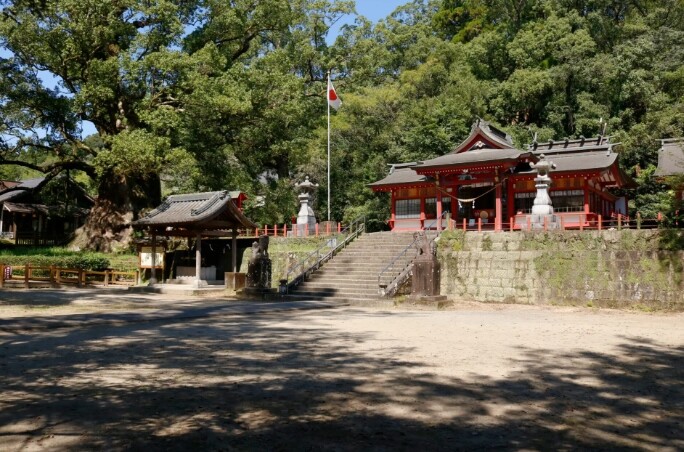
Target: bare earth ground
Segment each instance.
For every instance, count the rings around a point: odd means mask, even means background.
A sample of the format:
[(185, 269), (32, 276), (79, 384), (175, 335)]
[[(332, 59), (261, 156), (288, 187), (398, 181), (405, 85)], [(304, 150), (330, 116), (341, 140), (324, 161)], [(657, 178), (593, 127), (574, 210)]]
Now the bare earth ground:
[[(216, 316), (199, 319), (0, 333), (0, 450), (452, 450), (467, 449), (566, 450), (571, 449), (684, 450), (684, 314), (659, 315), (583, 309), (466, 304), (447, 311), (374, 310), (349, 308), (250, 315)], [(189, 303), (193, 300), (167, 300), (159, 297), (152, 300), (120, 301), (120, 305)], [(64, 302), (61, 313), (66, 313), (71, 302)]]

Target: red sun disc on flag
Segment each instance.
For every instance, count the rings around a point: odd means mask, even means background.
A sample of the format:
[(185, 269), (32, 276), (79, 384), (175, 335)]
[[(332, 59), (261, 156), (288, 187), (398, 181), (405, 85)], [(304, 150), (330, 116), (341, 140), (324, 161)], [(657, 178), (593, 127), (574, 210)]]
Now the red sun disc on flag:
[(334, 89), (330, 89), (329, 92), (329, 100), (333, 101), (337, 100), (338, 97), (337, 96)]

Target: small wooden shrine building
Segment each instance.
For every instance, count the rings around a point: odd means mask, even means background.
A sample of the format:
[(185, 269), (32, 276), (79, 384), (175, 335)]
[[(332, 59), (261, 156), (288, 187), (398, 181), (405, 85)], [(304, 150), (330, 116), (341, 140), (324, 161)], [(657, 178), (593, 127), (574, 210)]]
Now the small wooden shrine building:
[(534, 180), (536, 173), (529, 164), (537, 161), (542, 153), (557, 166), (551, 174), (553, 183), (550, 193), (555, 211), (566, 228), (595, 225), (599, 214), (605, 217), (618, 213), (626, 214), (626, 200), (610, 193), (611, 188), (630, 186), (634, 183), (619, 167), (618, 156), (613, 149), (614, 144), (605, 136), (533, 143), (523, 150), (516, 149), (509, 134), (478, 118), (472, 126), (470, 135), (452, 151), (447, 154), (430, 160), (392, 165), (388, 176), (369, 185), (374, 191), (391, 193), (391, 215), (389, 222), (392, 231), (410, 231), (446, 228), (448, 216), (460, 225), (464, 220), (469, 228), (479, 223), (486, 229), (524, 228), (531, 210), (536, 192)]
[[(237, 238), (241, 229), (256, 229), (257, 225), (247, 218), (238, 206), (245, 198), (241, 192), (216, 191), (212, 192), (195, 193), (169, 196), (163, 203), (143, 217), (133, 223), (134, 228), (146, 230), (150, 234), (152, 241), (152, 269), (158, 266), (154, 261), (156, 254), (157, 237), (186, 237), (195, 238), (194, 280), (197, 286), (205, 284), (207, 280), (223, 279), (213, 275), (209, 275), (206, 268), (202, 268), (202, 238), (220, 238), (230, 237), (232, 241), (232, 269), (236, 272), (237, 262)], [(153, 272), (150, 285), (157, 282)]]

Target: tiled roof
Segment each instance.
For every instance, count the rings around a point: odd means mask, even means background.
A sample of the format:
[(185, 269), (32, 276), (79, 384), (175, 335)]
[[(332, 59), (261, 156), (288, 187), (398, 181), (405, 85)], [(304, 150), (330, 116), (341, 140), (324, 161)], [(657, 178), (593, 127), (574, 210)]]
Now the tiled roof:
[(427, 181), (427, 176), (419, 175), (411, 168), (407, 165), (415, 165), (415, 161), (409, 164), (392, 165), (390, 172), (386, 177), (369, 185), (372, 187), (379, 187), (387, 185), (402, 184), (410, 184), (421, 183)]
[(658, 159), (658, 166), (655, 175), (658, 176), (668, 176), (684, 174), (684, 138), (663, 140), (661, 149), (659, 150)]
[(37, 178), (25, 180), (20, 182), (16, 187), (8, 189), (0, 193), (0, 202), (2, 202), (15, 198), (20, 195), (26, 193), (26, 190), (21, 190), (15, 189), (17, 188), (32, 189), (39, 185), (44, 179), (42, 176), (41, 178)]
[[(573, 153), (549, 155), (545, 154), (548, 160), (556, 164), (556, 168), (551, 172), (557, 172), (599, 170), (605, 169), (614, 164), (617, 159), (618, 154), (612, 152), (600, 151), (589, 151), (591, 152)], [(535, 152), (536, 156), (542, 153)], [(534, 173), (534, 170), (529, 171)]]
[(256, 228), (255, 224), (245, 217), (232, 201), (230, 193), (226, 191), (195, 193), (169, 196), (162, 204), (137, 221), (132, 223), (136, 226), (163, 226), (217, 229), (248, 228)]
[(436, 167), (440, 167), (450, 165), (457, 165), (486, 162), (517, 160), (524, 153), (514, 148), (494, 149), (483, 148), (455, 154), (447, 154), (433, 159), (420, 162), (413, 168), (419, 170)]

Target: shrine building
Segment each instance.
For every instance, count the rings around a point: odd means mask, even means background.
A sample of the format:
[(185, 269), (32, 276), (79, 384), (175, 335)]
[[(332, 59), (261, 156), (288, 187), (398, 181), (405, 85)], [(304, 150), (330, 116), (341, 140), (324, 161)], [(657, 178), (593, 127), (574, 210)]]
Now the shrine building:
[(550, 192), (554, 210), (564, 228), (595, 227), (600, 218), (607, 219), (618, 214), (626, 214), (627, 200), (611, 193), (610, 189), (634, 186), (634, 182), (621, 169), (610, 138), (605, 136), (533, 143), (524, 150), (515, 148), (510, 135), (479, 118), (472, 126), (470, 135), (452, 151), (445, 155), (429, 160), (391, 165), (388, 176), (369, 185), (375, 192), (389, 192), (391, 196), (391, 216), (388, 223), (393, 231), (440, 230), (454, 224), (472, 229), (476, 227), (492, 230), (525, 229), (536, 193), (535, 182), (536, 172), (531, 165), (543, 155), (557, 167), (549, 173), (553, 181)]

